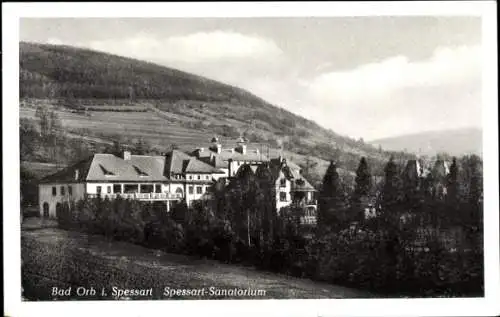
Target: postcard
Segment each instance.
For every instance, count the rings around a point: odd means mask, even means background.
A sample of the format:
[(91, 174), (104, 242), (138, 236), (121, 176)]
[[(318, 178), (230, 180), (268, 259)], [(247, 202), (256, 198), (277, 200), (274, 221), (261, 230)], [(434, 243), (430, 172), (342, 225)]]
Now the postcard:
[(499, 313), (499, 246), (496, 6), (494, 2), (215, 3), (60, 3), (4, 5), (4, 104), (4, 198), (5, 316), (117, 314), (126, 316), (175, 315), (278, 315), (282, 316), (489, 315)]

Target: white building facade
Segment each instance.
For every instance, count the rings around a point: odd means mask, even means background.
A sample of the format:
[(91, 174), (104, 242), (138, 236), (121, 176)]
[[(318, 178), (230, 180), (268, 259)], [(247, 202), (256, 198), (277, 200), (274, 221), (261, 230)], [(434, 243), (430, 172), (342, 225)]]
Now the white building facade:
[(147, 201), (164, 201), (168, 212), (173, 202), (185, 201), (189, 207), (193, 201), (203, 199), (209, 196), (214, 180), (225, 173), (182, 152), (174, 150), (165, 156), (153, 156), (133, 155), (125, 150), (123, 157), (118, 157), (111, 154), (96, 154), (92, 157), (45, 178), (39, 183), (39, 200), (40, 216), (50, 218), (55, 218), (59, 207), (66, 203), (74, 202), (88, 197), (93, 198), (98, 197), (112, 199), (119, 197)]

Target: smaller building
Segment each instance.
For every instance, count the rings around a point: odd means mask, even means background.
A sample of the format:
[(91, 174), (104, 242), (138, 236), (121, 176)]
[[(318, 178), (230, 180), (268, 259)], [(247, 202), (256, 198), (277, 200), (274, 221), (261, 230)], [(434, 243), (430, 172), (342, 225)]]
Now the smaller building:
[(316, 189), (302, 176), (300, 167), (293, 163), (290, 164), (281, 156), (275, 159), (271, 159), (269, 165), (271, 172), (274, 177), (275, 181), (276, 208), (279, 213), (283, 207), (284, 208), (293, 205), (304, 208), (304, 214), (301, 218), (301, 223), (306, 224), (316, 224), (317, 216), (317, 206)]
[(223, 171), (224, 173), (222, 177), (230, 178), (235, 176), (242, 165), (249, 165), (253, 168), (254, 172), (258, 166), (269, 161), (266, 155), (265, 155), (258, 149), (250, 149), (248, 146), (248, 142), (243, 138), (238, 139), (235, 147), (231, 147), (223, 148), (223, 147), (218, 137), (212, 137), (210, 146), (206, 149), (205, 147), (200, 147), (193, 151), (191, 154), (200, 160), (214, 167)]

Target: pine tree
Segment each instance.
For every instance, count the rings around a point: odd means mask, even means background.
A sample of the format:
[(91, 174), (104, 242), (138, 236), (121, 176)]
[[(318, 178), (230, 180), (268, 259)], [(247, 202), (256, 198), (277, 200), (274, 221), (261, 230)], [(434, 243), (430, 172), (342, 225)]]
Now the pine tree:
[(367, 162), (365, 157), (362, 157), (359, 164), (356, 172), (355, 183), (355, 187), (352, 199), (353, 214), (351, 215), (356, 219), (364, 219), (364, 212), (362, 204), (362, 199), (366, 198), (370, 195), (371, 187), (371, 175), (368, 168)]
[(399, 190), (400, 182), (398, 174), (398, 169), (393, 157), (391, 157), (384, 169), (385, 175), (385, 179), (382, 191), (382, 202), (381, 200), (382, 213), (386, 213), (385, 214), (393, 212), (397, 206), (399, 195)]
[(457, 202), (458, 196), (458, 168), (457, 164), (456, 157), (452, 157), (452, 163), (449, 170), (449, 174), (447, 176), (447, 199), (449, 203), (450, 204), (454, 206)]
[(322, 186), (319, 195), (318, 218), (317, 220), (319, 225), (327, 226), (332, 225), (335, 219), (339, 220), (343, 218), (346, 206), (346, 202), (345, 200), (346, 196), (337, 171), (337, 167), (335, 162), (331, 161), (323, 179)]
[(469, 180), (468, 201), (469, 209), (470, 223), (474, 226), (478, 225), (482, 218), (482, 208), (481, 204), (482, 190), (482, 174), (480, 168), (480, 159), (477, 155), (473, 155), (468, 159), (469, 167)]
[(361, 196), (366, 196), (370, 193), (371, 185), (371, 177), (365, 157), (362, 157), (356, 172), (355, 182), (356, 184), (355, 191), (354, 195)]

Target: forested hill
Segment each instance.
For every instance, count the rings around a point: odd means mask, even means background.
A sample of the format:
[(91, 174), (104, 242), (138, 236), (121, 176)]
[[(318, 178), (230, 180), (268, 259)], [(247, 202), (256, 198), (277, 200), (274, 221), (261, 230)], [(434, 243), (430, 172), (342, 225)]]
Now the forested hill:
[(140, 99), (158, 99), (174, 101), (181, 100), (192, 100), (212, 102), (243, 102), (250, 106), (267, 108), (272, 107), (263, 100), (241, 89), (199, 76), (151, 63), (76, 47), (58, 45), (40, 44), (20, 42), (20, 53), (21, 97), (29, 97), (44, 98), (51, 94), (55, 97), (71, 97), (83, 99), (93, 98), (102, 99), (126, 99), (130, 97)]
[(282, 145), (286, 151), (328, 160), (334, 157), (351, 164), (346, 169), (353, 170), (362, 155), (381, 163), (387, 160), (390, 154), (362, 141), (342, 136), (311, 121), (269, 103), (245, 90), (199, 76), (151, 63), (76, 47), (20, 42), (20, 99), (48, 100), (47, 104), (56, 103), (60, 106), (68, 107), (78, 103), (95, 106), (115, 106), (128, 105), (153, 107), (162, 112), (169, 123), (181, 125), (197, 131), (205, 131), (207, 136), (214, 133), (223, 135), (228, 139), (244, 133), (251, 142), (269, 143), (274, 148)]

